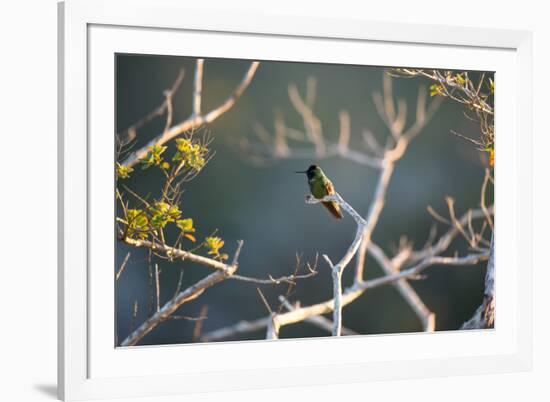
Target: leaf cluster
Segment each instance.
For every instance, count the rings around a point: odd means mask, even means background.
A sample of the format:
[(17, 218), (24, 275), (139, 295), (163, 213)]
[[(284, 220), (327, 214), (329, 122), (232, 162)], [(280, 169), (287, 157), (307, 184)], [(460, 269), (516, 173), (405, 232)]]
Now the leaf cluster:
[(494, 166), (494, 100), (495, 84), (492, 78), (483, 73), (479, 74), (479, 77), (471, 78), (476, 75), (466, 72), (398, 68), (393, 71), (397, 76), (414, 77), (424, 77), (434, 82), (430, 86), (430, 95), (446, 97), (465, 106), (466, 110), (465, 114), (470, 119), (479, 123), (480, 133), (478, 138), (455, 133), (454, 134), (474, 144), (477, 149), (487, 153), (490, 166)]
[[(178, 230), (178, 238), (174, 246), (179, 247), (181, 240), (186, 239), (192, 242), (197, 242), (195, 224), (193, 218), (184, 215), (180, 207), (180, 200), (183, 190), (182, 184), (194, 178), (205, 166), (211, 157), (209, 146), (210, 142), (208, 138), (196, 138), (193, 133), (189, 133), (182, 137), (176, 139), (174, 152), (172, 157), (166, 157), (168, 146), (162, 145), (153, 145), (148, 148), (148, 153), (139, 161), (143, 171), (153, 167), (158, 167), (164, 175), (165, 179), (161, 189), (161, 197), (153, 201), (148, 201), (126, 187), (127, 191), (140, 201), (141, 206), (130, 208), (117, 190), (117, 197), (123, 206), (124, 217), (117, 217), (117, 222), (123, 225), (122, 238), (149, 240), (165, 243), (164, 230), (173, 224)], [(199, 247), (204, 247), (209, 255), (220, 261), (224, 261), (229, 257), (220, 251), (224, 245), (224, 240), (220, 237), (214, 235), (205, 237)], [(116, 162), (116, 173), (118, 179), (125, 179), (129, 178), (134, 169)]]

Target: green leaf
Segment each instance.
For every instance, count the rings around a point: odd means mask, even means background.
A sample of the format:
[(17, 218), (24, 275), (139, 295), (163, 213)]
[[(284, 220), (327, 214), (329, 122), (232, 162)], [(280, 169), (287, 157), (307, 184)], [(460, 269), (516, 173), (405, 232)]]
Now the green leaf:
[(176, 221), (176, 224), (181, 231), (185, 233), (191, 233), (195, 232), (195, 228), (193, 226), (193, 219), (189, 218), (185, 219), (180, 219)]
[(209, 152), (208, 148), (197, 143), (193, 143), (192, 139), (186, 138), (177, 138), (176, 143), (177, 151), (173, 157), (173, 161), (183, 163), (184, 166), (190, 166), (194, 171), (199, 171), (203, 168), (206, 163), (205, 155)]
[(213, 236), (210, 236), (205, 238), (205, 242), (204, 243), (205, 247), (209, 250), (207, 254), (209, 255), (213, 255), (217, 257), (220, 257), (221, 255), (219, 251), (224, 245), (224, 242), (222, 238)]
[(432, 84), (430, 87), (430, 96), (432, 97), (443, 93), (443, 87), (439, 84)]
[(158, 145), (153, 145), (148, 148), (148, 153), (140, 160), (142, 167), (142, 169), (146, 169), (152, 166), (160, 166), (163, 162), (162, 154), (164, 153), (167, 148), (166, 146)]
[(127, 217), (127, 226), (128, 224), (127, 236), (133, 238), (145, 239), (148, 235), (148, 231), (150, 231), (149, 221), (145, 211), (138, 209), (128, 209), (126, 219)]
[(129, 174), (135, 170), (131, 167), (130, 167), (123, 165), (118, 162), (116, 162), (116, 173), (118, 178), (124, 179), (129, 178)]
[(157, 201), (149, 208), (149, 212), (151, 216), (151, 226), (155, 228), (163, 228), (170, 222), (175, 222), (181, 216), (181, 212), (177, 205), (171, 205), (165, 202)]

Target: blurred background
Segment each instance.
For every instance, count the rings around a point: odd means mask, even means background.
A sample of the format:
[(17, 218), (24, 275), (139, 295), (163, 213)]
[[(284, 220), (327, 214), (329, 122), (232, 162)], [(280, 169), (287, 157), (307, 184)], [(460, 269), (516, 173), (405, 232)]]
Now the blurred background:
[[(185, 216), (194, 218), (198, 241), (215, 232), (225, 240), (223, 251), (232, 256), (238, 239), (244, 240), (238, 274), (263, 278), (292, 274), (296, 264), (296, 253), (300, 254), (302, 262), (313, 262), (317, 253), (327, 254), (336, 262), (344, 253), (355, 235), (356, 223), (348, 216), (337, 222), (321, 205), (305, 205), (303, 196), (309, 192), (305, 176), (292, 173), (315, 163), (321, 166), (345, 200), (364, 216), (372, 198), (378, 171), (340, 158), (292, 160), (278, 160), (258, 165), (238, 147), (242, 140), (258, 141), (252, 126), (257, 121), (272, 132), (274, 111), (282, 113), (288, 126), (302, 130), (302, 121), (288, 99), (287, 87), (293, 82), (304, 95), (307, 78), (312, 77), (317, 80), (317, 98), (314, 110), (321, 121), (326, 138), (335, 142), (339, 129), (338, 112), (347, 109), (351, 118), (351, 147), (363, 151), (361, 132), (367, 126), (383, 144), (389, 133), (376, 112), (372, 97), (373, 91), (381, 91), (384, 68), (376, 67), (262, 61), (253, 81), (233, 108), (208, 126), (215, 156), (195, 179), (186, 185), (180, 208)], [(428, 204), (446, 216), (445, 196), (455, 197), (457, 215), (479, 206), (480, 189), (486, 163), (473, 145), (451, 134), (450, 129), (473, 137), (478, 135), (479, 127), (463, 115), (463, 106), (445, 99), (442, 105), (424, 130), (411, 144), (405, 156), (398, 162), (387, 193), (386, 204), (372, 239), (391, 256), (401, 236), (406, 235), (418, 249), (425, 243), (434, 220), (426, 211)], [(181, 68), (185, 69), (185, 80), (173, 100), (175, 124), (191, 114), (195, 58), (133, 55), (118, 55), (116, 61), (116, 131), (121, 132), (162, 103), (164, 90), (171, 87)], [(427, 278), (411, 282), (429, 309), (436, 313), (436, 330), (455, 330), (471, 316), (482, 300), (484, 264), (464, 267), (434, 266), (426, 270)], [(422, 331), (421, 322), (393, 286), (383, 286), (369, 291), (344, 309), (344, 325), (362, 334), (381, 334)], [(230, 280), (210, 288), (199, 298), (183, 305), (177, 314), (199, 317), (202, 306), (208, 305), (208, 317), (203, 323), (203, 333), (242, 321), (264, 317), (267, 313), (254, 284)], [(138, 304), (136, 325), (148, 317), (149, 283), (146, 252), (117, 242), (115, 272), (130, 250), (129, 262), (116, 286), (116, 324), (118, 341), (124, 339), (131, 330), (134, 302)], [(209, 110), (222, 103), (240, 81), (250, 62), (245, 60), (205, 59), (202, 110)], [(183, 288), (212, 272), (208, 268), (183, 262), (170, 263), (156, 258), (161, 270), (161, 303), (168, 301), (176, 289), (180, 268), (184, 263)], [(332, 298), (332, 283), (329, 267), (320, 259), (317, 276), (299, 281), (291, 300), (307, 305)], [(147, 335), (139, 344), (190, 343), (195, 322), (169, 319)], [(158, 196), (164, 177), (157, 169), (141, 170), (138, 166), (124, 183), (140, 195)], [(394, 95), (407, 99), (411, 122), (413, 118), (419, 85), (430, 87), (428, 80), (397, 78), (393, 80)], [(281, 338), (325, 336), (330, 334), (306, 322), (281, 328)], [(165, 120), (162, 116), (137, 132), (136, 149), (163, 131)], [(273, 308), (278, 305), (277, 296), (286, 292), (286, 285), (260, 287)], [(367, 279), (383, 275), (382, 270), (368, 257), (365, 272)], [(466, 252), (466, 242), (458, 238), (447, 253)], [(234, 338), (240, 340), (266, 338), (263, 330)], [(353, 261), (344, 273), (344, 286), (353, 283)], [(442, 224), (438, 224), (439, 234), (448, 229)], [(170, 141), (167, 153), (171, 154), (175, 144)], [(487, 202), (493, 203), (492, 193)]]

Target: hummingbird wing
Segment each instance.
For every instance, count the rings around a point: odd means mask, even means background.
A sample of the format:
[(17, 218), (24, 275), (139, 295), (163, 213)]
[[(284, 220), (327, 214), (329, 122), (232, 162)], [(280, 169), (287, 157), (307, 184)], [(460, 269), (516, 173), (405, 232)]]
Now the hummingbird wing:
[(328, 179), (323, 180), (323, 182), (327, 196), (328, 195), (333, 195), (335, 191), (332, 182)]
[[(322, 203), (333, 216), (338, 219), (342, 219), (343, 217), (339, 204), (333, 201), (329, 201), (331, 202), (322, 202)], [(327, 195), (333, 195), (335, 192), (334, 187), (332, 183), (329, 179), (325, 179), (323, 182), (324, 188), (325, 190)]]

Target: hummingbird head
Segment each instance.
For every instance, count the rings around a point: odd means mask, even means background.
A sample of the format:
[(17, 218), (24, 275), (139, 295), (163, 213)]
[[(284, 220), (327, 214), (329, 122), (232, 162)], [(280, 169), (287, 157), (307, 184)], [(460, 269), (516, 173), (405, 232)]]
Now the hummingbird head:
[(322, 171), (320, 167), (316, 165), (310, 165), (308, 169), (305, 171), (298, 171), (294, 173), (305, 173), (307, 176), (308, 180), (310, 180), (314, 178), (322, 175)]

